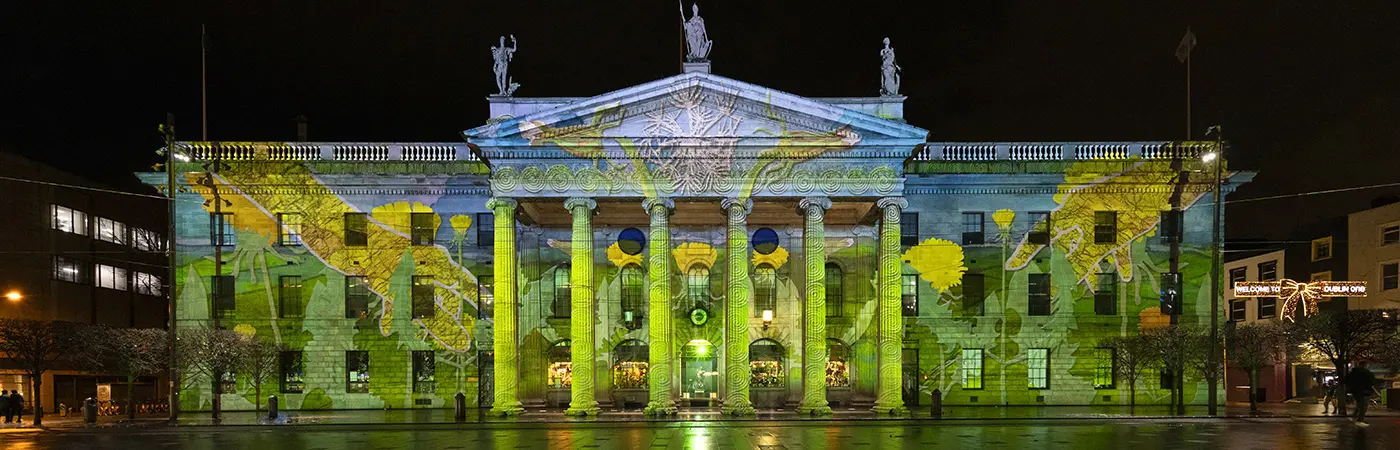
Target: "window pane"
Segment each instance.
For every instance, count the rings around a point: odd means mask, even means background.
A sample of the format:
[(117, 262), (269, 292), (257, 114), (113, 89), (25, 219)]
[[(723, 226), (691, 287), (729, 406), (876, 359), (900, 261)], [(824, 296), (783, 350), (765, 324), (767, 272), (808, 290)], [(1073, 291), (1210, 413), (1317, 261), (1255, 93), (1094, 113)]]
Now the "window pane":
[(980, 245), (984, 243), (984, 215), (980, 212), (965, 212), (962, 214), (963, 228), (963, 245)]
[(568, 266), (560, 266), (555, 269), (554, 280), (554, 298), (553, 307), (554, 317), (559, 318), (564, 318), (571, 317), (570, 270)]
[(1382, 290), (1390, 290), (1400, 288), (1400, 263), (1382, 264)]
[(284, 393), (301, 393), (304, 389), (303, 353), (300, 351), (283, 351), (280, 355), (280, 390)]
[(1244, 300), (1235, 300), (1230, 302), (1230, 314), (1229, 319), (1233, 321), (1241, 321), (1245, 320), (1247, 302)]
[(1094, 294), (1095, 302), (1095, 313), (1099, 315), (1115, 315), (1117, 302), (1117, 274), (1108, 273), (1106, 274), (1098, 274), (1096, 286)]
[(367, 351), (346, 351), (346, 371), (347, 387), (346, 392), (351, 393), (369, 393), (370, 374), (369, 369), (369, 356)]
[(96, 265), (97, 281), (98, 287), (124, 291), (128, 290), (128, 277), (126, 269), (100, 264)]
[(901, 245), (906, 246), (911, 246), (919, 244), (919, 217), (918, 213), (908, 212), (902, 212), (900, 217), (901, 223), (900, 222)]
[(364, 318), (368, 316), (369, 294), (369, 288), (365, 277), (361, 276), (345, 276), (345, 286), (346, 318)]
[(478, 314), (477, 319), (489, 319), (494, 317), (494, 312), (493, 308), (494, 300), (494, 276), (480, 276), (478, 279), (478, 305), (477, 303)]
[(962, 286), (964, 310), (966, 314), (981, 316), (985, 314), (985, 282), (984, 275), (979, 273), (964, 273)]
[(961, 358), (962, 380), (963, 389), (982, 389), (982, 374), (983, 360), (982, 349), (963, 349)]
[(1382, 228), (1382, 232), (1381, 245), (1387, 245), (1400, 243), (1400, 225), (1393, 225)]
[(1095, 352), (1096, 363), (1094, 384), (1096, 389), (1113, 389), (1115, 385), (1116, 359), (1115, 349), (1111, 348), (1098, 348)]
[(84, 267), (79, 261), (61, 256), (54, 256), (54, 279), (76, 283), (83, 283), (87, 282), (83, 268)]
[[(1230, 279), (1232, 283), (1247, 281), (1247, 268), (1243, 267), (1238, 268), (1230, 269)], [(1230, 288), (1228, 285), (1226, 288)]]
[(291, 318), (302, 317), (303, 313), (302, 298), (302, 284), (301, 277), (297, 276), (282, 276), (279, 280), (279, 289), (280, 313), (282, 318)]
[(1049, 221), (1050, 215), (1048, 212), (1030, 212), (1030, 218), (1032, 225), (1028, 238), (1028, 242), (1032, 244), (1045, 245), (1049, 244), (1049, 239), (1050, 225)]
[(280, 236), (279, 241), (281, 245), (298, 245), (302, 243), (301, 236), (301, 217), (299, 214), (287, 213), (278, 214), (280, 225)]
[(410, 214), (411, 241), (413, 245), (432, 245), (434, 241), (434, 236), (435, 230), (433, 226), (434, 218), (437, 216), (433, 213), (427, 212), (424, 213), (414, 212)]
[(98, 239), (109, 242), (124, 245), (128, 242), (127, 237), (126, 226), (122, 223), (114, 220), (103, 218), (98, 218)]
[(1273, 281), (1277, 280), (1277, 261), (1270, 261), (1262, 263), (1258, 264), (1259, 277), (1259, 281)]
[(160, 278), (152, 274), (140, 272), (133, 272), (133, 281), (134, 289), (137, 293), (146, 295), (157, 296), (161, 295), (162, 286)]
[(1031, 389), (1048, 389), (1049, 349), (1040, 349), (1029, 349), (1027, 354), (1028, 374), (1028, 387)]
[(210, 213), (210, 239), (211, 245), (233, 245), (235, 241), (233, 230), (231, 222), (232, 217), (232, 213), (222, 213), (214, 214)]
[(345, 213), (343, 220), (344, 224), (345, 246), (366, 246), (368, 243), (368, 216), (364, 213)]
[(689, 299), (694, 306), (708, 300), (709, 274), (709, 269), (703, 266), (697, 264), (690, 268), (687, 275), (688, 279), (687, 284), (688, 289), (687, 294)]
[(479, 247), (490, 247), (494, 245), (494, 214), (486, 213), (478, 213), (476, 219), (475, 224), (477, 228), (477, 239)]
[(1260, 319), (1271, 318), (1275, 317), (1277, 308), (1277, 299), (1273, 297), (1262, 297), (1258, 299), (1258, 316)]
[(1050, 315), (1051, 311), (1050, 286), (1050, 274), (1032, 274), (1028, 276), (1028, 315)]
[(918, 275), (908, 274), (901, 275), (901, 308), (902, 316), (909, 317), (913, 317), (918, 315)]
[(773, 311), (776, 316), (776, 273), (774, 268), (765, 264), (758, 267), (754, 270), (754, 277), (753, 282), (755, 290), (755, 317), (761, 317), (763, 311)]
[(635, 330), (640, 328), (642, 320), (642, 305), (643, 289), (642, 270), (634, 264), (623, 268), (621, 272), (621, 299), (622, 319), (626, 328)]
[(826, 264), (825, 269), (825, 304), (827, 317), (840, 317), (843, 309), (844, 292), (843, 289), (843, 273), (839, 266), (835, 264)]
[(434, 278), (430, 276), (414, 276), (412, 279), (411, 306), (413, 318), (421, 318), (432, 317), (436, 311), (435, 300), (435, 289)]
[(1117, 242), (1117, 228), (1116, 230), (1117, 221), (1116, 212), (1112, 211), (1095, 211), (1095, 243), (1100, 244), (1110, 244)]
[(413, 393), (435, 393), (435, 376), (436, 368), (434, 351), (413, 351), (411, 355), (413, 366)]

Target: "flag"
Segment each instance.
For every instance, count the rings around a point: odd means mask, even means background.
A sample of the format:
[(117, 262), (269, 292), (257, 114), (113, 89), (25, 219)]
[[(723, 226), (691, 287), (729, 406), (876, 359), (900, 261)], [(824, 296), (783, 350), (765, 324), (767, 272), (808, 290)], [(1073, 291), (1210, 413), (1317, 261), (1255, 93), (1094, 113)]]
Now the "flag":
[(1193, 32), (1188, 28), (1177, 48), (1175, 53), (1176, 57), (1179, 61), (1184, 63), (1189, 57), (1191, 52), (1197, 44), (1197, 39)]

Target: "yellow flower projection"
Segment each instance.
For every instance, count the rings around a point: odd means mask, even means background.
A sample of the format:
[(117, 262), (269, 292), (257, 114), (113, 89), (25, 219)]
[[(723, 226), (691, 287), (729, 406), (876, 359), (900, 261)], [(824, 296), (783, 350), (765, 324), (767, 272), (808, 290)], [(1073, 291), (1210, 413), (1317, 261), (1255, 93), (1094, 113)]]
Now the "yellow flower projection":
[(629, 264), (636, 264), (641, 266), (643, 262), (643, 257), (641, 253), (634, 255), (630, 255), (622, 251), (618, 243), (616, 241), (606, 249), (607, 258), (617, 267), (624, 267)]
[(708, 268), (712, 267), (717, 257), (717, 253), (712, 246), (707, 244), (694, 242), (685, 242), (678, 246), (673, 251), (673, 256), (679, 268), (686, 270), (698, 264)]
[(778, 246), (774, 251), (766, 255), (754, 252), (752, 260), (753, 267), (757, 267), (763, 264), (767, 264), (775, 269), (783, 266), (787, 261), (789, 257), (789, 253), (785, 248)]
[(256, 334), (256, 330), (253, 326), (249, 324), (243, 323), (244, 324), (239, 324), (234, 327), (234, 331), (238, 334), (245, 337), (252, 337)]
[(471, 225), (472, 221), (472, 217), (470, 215), (458, 214), (450, 217), (449, 221), (454, 233), (454, 240), (460, 241), (465, 239), (465, 236)]
[(993, 212), (993, 219), (1001, 233), (1005, 234), (1009, 232), (1015, 215), (1014, 211), (1007, 209), (1001, 209)]
[(1139, 314), (1140, 317), (1139, 328), (1144, 331), (1169, 326), (1171, 322), (1170, 316), (1161, 313), (1159, 308), (1152, 307), (1141, 310)]
[(934, 289), (943, 290), (961, 284), (962, 274), (968, 270), (964, 264), (964, 253), (962, 247), (950, 241), (937, 238), (930, 238), (911, 248), (902, 255), (902, 260), (908, 263), (919, 272), (921, 278), (929, 282)]
[[(374, 220), (379, 222), (392, 229), (406, 235), (411, 234), (411, 213), (430, 213), (434, 211), (428, 206), (419, 202), (404, 202), (400, 201), (381, 205), (372, 209), (371, 214)], [(432, 221), (432, 229), (436, 230), (441, 224), (441, 216), (434, 214)]]

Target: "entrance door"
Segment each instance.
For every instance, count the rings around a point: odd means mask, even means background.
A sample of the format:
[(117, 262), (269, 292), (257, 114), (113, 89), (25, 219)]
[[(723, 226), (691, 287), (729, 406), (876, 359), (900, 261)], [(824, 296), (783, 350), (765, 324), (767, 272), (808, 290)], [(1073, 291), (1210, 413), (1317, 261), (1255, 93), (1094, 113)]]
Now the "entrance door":
[(902, 398), (906, 407), (916, 406), (920, 405), (920, 377), (918, 361), (918, 349), (914, 348), (904, 348), (902, 351)]
[(493, 406), (494, 396), (494, 352), (484, 351), (479, 351), (477, 361), (479, 375), (478, 380), (478, 408), (489, 408)]
[(693, 340), (683, 348), (682, 361), (681, 393), (682, 405), (697, 406), (711, 406), (718, 401), (717, 395), (718, 375), (714, 348), (708, 341), (700, 340)]

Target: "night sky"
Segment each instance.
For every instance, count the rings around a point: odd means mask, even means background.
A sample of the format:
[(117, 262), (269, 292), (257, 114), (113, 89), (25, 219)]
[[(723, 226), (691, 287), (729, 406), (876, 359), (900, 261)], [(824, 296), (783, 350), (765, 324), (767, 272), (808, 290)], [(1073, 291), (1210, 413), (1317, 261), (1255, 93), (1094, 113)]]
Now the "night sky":
[[(1192, 60), (1195, 138), (1210, 125), (1221, 124), (1232, 143), (1231, 165), (1260, 173), (1231, 200), (1400, 181), (1400, 9), (1388, 1), (1334, 2), (1280, 0), (1018, 2), (701, 1), (713, 47), (714, 73), (808, 97), (877, 95), (880, 39), (889, 35), (903, 70), (908, 122), (933, 131), (935, 140), (1167, 140), (1185, 137), (1185, 70), (1172, 54), (1188, 24), (1200, 39)], [(214, 45), (209, 55), (209, 137), (214, 140), (293, 140), (293, 116), (309, 116), (312, 141), (460, 141), (459, 133), (487, 120), (486, 95), (495, 91), (488, 48), (502, 35), (515, 34), (520, 46), (510, 74), (523, 85), (516, 96), (590, 96), (679, 73), (679, 9), (674, 1), (253, 1), (153, 1), (13, 1), (0, 4), (1, 147), (115, 185), (135, 184), (129, 172), (149, 167), (162, 140), (155, 130), (168, 110), (176, 114), (180, 140), (199, 139), (200, 24), (207, 24)], [(1296, 225), (1365, 208), (1373, 197), (1400, 192), (1398, 188), (1229, 205), (1229, 238), (1280, 238)]]

